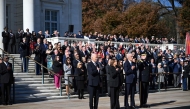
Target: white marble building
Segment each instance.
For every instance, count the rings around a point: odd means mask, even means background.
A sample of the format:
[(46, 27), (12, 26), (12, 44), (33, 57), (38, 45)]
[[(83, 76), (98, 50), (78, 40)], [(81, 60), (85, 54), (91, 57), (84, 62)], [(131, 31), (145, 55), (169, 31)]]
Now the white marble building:
[[(0, 31), (3, 31), (3, 29), (6, 25), (8, 28), (13, 30), (13, 32), (17, 32), (18, 27), (19, 28), (24, 30), (25, 32), (26, 28), (29, 28), (31, 33), (33, 31), (39, 32), (37, 31), (41, 30), (43, 31), (48, 30), (52, 33), (54, 29), (59, 31), (61, 36), (63, 36), (64, 32), (69, 30), (69, 25), (73, 25), (74, 27), (73, 32), (76, 33), (82, 30), (82, 1), (80, 0), (0, 0)], [(2, 43), (0, 43), (0, 47), (3, 48)], [(0, 37), (0, 40), (2, 40), (2, 37)]]

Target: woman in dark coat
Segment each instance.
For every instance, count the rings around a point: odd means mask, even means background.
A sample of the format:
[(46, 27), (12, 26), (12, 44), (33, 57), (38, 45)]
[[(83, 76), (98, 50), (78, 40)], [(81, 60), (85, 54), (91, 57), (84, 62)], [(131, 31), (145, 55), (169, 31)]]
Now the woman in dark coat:
[(109, 83), (110, 87), (110, 95), (111, 109), (120, 109), (119, 100), (119, 90), (121, 85), (121, 81), (119, 80), (121, 80), (121, 76), (120, 72), (121, 72), (117, 66), (117, 61), (116, 59), (112, 59), (110, 63), (110, 80), (109, 78), (110, 85)]
[(78, 92), (78, 98), (80, 99), (84, 99), (84, 95), (83, 97), (84, 93), (84, 88), (85, 78), (85, 74), (86, 76), (85, 71), (81, 62), (80, 61), (77, 65), (76, 74), (75, 73), (76, 77), (77, 75), (76, 80)]
[(63, 66), (61, 61), (60, 63), (60, 57), (58, 56), (56, 56), (52, 66), (54, 73), (56, 73), (54, 76), (55, 81), (55, 85), (56, 89), (60, 89), (60, 81), (59, 83), (60, 79), (60, 75), (64, 74), (63, 73), (63, 69), (62, 65)]
[(123, 62), (124, 61), (120, 60), (119, 59), (117, 67), (120, 69), (118, 70), (120, 74), (120, 88), (122, 91), (121, 87), (122, 89), (121, 85), (122, 86), (124, 82), (124, 75), (123, 71), (124, 73), (123, 68)]

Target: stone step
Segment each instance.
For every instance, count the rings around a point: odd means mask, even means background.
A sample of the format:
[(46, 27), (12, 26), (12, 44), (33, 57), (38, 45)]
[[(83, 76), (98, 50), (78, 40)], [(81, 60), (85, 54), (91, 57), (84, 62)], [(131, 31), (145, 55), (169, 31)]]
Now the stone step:
[[(32, 73), (36, 70), (31, 69), (28, 70), (29, 73)], [(21, 69), (17, 69), (13, 71), (22, 72), (22, 70)]]
[[(25, 81), (23, 82), (28, 81), (39, 81), (43, 79), (41, 78), (15, 78), (15, 81)], [(45, 81), (54, 80), (54, 78), (44, 78)]]
[[(13, 66), (21, 66), (22, 64), (22, 62), (18, 62), (13, 64), (15, 65)], [(31, 66), (35, 65), (35, 63), (30, 63), (29, 61), (28, 65)], [(10, 63), (12, 63), (11, 61)]]
[[(34, 94), (47, 93), (56, 93), (54, 94), (60, 93), (60, 91), (56, 89), (52, 90), (54, 89), (50, 90), (36, 90), (30, 89), (27, 89), (23, 90), (19, 90), (15, 91), (16, 96), (18, 94)], [(63, 94), (65, 94), (65, 92), (63, 89)], [(30, 90), (30, 91), (29, 92), (29, 90)]]
[[(21, 66), (17, 67), (14, 67), (14, 69), (17, 73), (19, 69), (20, 70), (21, 70)], [(35, 70), (35, 67), (30, 66), (32, 67), (29, 66), (28, 70)]]
[[(15, 84), (39, 84), (43, 82), (41, 81), (29, 81), (25, 80), (27, 81), (15, 81)], [(44, 80), (44, 83), (53, 83), (54, 80)]]
[[(55, 89), (55, 85), (52, 84), (52, 86), (45, 86), (47, 87), (43, 86), (38, 87), (40, 86), (36, 87), (30, 86), (15, 86), (15, 90), (17, 91), (18, 90), (19, 91), (24, 89), (28, 89), (39, 90), (54, 90)], [(66, 88), (62, 87), (62, 90), (65, 91), (65, 89)]]
[[(26, 102), (36, 101), (43, 100), (49, 100), (62, 99), (68, 99), (68, 96), (66, 95), (62, 95), (64, 96), (56, 96), (42, 97), (26, 97), (22, 98), (24, 97), (19, 98), (15, 98), (16, 103), (23, 102), (21, 103)], [(78, 95), (70, 95), (69, 97), (70, 99), (74, 98), (78, 98)], [(84, 94), (84, 96), (87, 100), (87, 97), (90, 95), (88, 94)]]
[[(19, 72), (15, 72), (12, 74), (17, 75), (35, 75), (34, 71), (33, 73), (29, 73)], [(39, 75), (38, 74), (38, 76), (39, 76)]]
[[(15, 78), (42, 78), (42, 75), (14, 75)], [(44, 75), (44, 78), (49, 78), (49, 75)]]
[[(15, 94), (15, 98), (19, 98), (32, 97), (42, 97), (55, 96), (59, 96), (60, 95), (59, 91), (58, 93), (50, 93), (46, 92), (48, 93), (43, 93), (29, 94)], [(63, 94), (66, 94), (64, 91)]]
[(41, 84), (42, 83), (36, 84), (38, 83), (34, 84), (30, 84), (24, 83), (26, 84), (15, 84), (15, 87), (24, 87), (22, 88), (27, 87), (32, 87), (30, 88), (34, 87), (32, 88), (41, 87), (45, 87), (54, 86), (54, 84), (53, 83), (49, 83)]
[[(39, 87), (33, 88), (33, 90), (37, 90), (35, 91), (42, 90), (56, 90), (56, 91), (58, 90), (54, 87), (56, 86), (50, 86), (46, 87)], [(24, 91), (32, 89), (32, 88), (33, 87), (23, 87), (25, 88), (21, 87), (15, 87), (15, 90), (18, 91), (23, 91), (24, 89)], [(66, 90), (63, 86), (62, 91), (66, 91)], [(70, 89), (71, 92), (74, 92), (72, 91), (74, 90)]]

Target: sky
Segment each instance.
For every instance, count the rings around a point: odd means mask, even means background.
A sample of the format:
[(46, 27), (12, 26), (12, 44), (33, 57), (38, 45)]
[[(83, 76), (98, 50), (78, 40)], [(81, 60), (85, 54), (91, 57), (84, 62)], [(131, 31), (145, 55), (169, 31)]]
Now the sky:
[[(167, 0), (160, 0), (162, 4), (167, 6), (171, 6), (170, 2)], [(177, 2), (175, 2), (175, 6), (178, 7), (182, 7), (180, 6), (182, 5)], [(143, 1), (141, 0), (134, 0), (138, 2)], [(156, 0), (152, 0), (156, 2), (158, 1)]]

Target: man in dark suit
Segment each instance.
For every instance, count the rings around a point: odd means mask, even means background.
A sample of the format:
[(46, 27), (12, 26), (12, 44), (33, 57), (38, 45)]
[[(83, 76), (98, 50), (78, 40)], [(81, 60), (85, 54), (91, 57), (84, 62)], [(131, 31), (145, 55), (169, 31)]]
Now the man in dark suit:
[(80, 58), (81, 61), (82, 57), (86, 57), (84, 58), (88, 59), (88, 54), (86, 50), (86, 47), (84, 46), (82, 46), (82, 50), (78, 53), (81, 53), (79, 54)]
[(45, 37), (42, 33), (42, 31), (39, 31), (37, 34), (37, 38), (40, 38), (41, 39), (41, 43), (43, 43)]
[(141, 54), (141, 59), (138, 63), (139, 73), (140, 89), (139, 87), (140, 91), (139, 95), (140, 97), (140, 107), (147, 108), (151, 106), (147, 105), (148, 94), (149, 88), (149, 81), (151, 68), (149, 63), (147, 62), (146, 58), (146, 54)]
[[(40, 44), (41, 40), (39, 37), (37, 40), (37, 44), (35, 44), (34, 54), (35, 54), (34, 60), (38, 62), (39, 63), (41, 63), (42, 59), (42, 54), (41, 56), (42, 47), (41, 49), (42, 45)], [(36, 71), (36, 75), (39, 75), (40, 73), (41, 66), (40, 65), (36, 63), (35, 67), (36, 65), (35, 73)]]
[(154, 59), (151, 59), (150, 63), (151, 71), (152, 75), (150, 75), (151, 79), (150, 80), (150, 89), (154, 89), (153, 90), (155, 89), (156, 77), (157, 69), (157, 65), (155, 64)]
[(56, 30), (54, 30), (54, 33), (50, 36), (53, 37), (60, 37), (59, 32)]
[(161, 87), (164, 87), (166, 89), (167, 89), (167, 85), (168, 77), (167, 73), (169, 73), (169, 69), (168, 62), (165, 57), (164, 55), (162, 58), (161, 66), (162, 66), (165, 73), (166, 73), (164, 78), (164, 82), (165, 84), (164, 85), (166, 86), (162, 86), (162, 85), (161, 83)]
[(8, 52), (8, 48), (9, 38), (9, 32), (7, 31), (7, 27), (5, 27), (3, 33), (2, 31), (3, 43), (4, 51)]
[(27, 38), (26, 39), (26, 41), (29, 45), (31, 37), (31, 33), (30, 33), (28, 28), (27, 27), (25, 34), (24, 32), (23, 37)]
[(66, 40), (65, 39), (64, 44), (62, 47), (63, 54), (64, 54), (66, 49), (69, 45), (68, 46), (68, 41)]
[(13, 81), (13, 77), (12, 64), (7, 61), (9, 60), (8, 56), (4, 56), (4, 57), (3, 61), (4, 60), (1, 64), (0, 62), (0, 71), (1, 77), (0, 75), (1, 79), (1, 90), (2, 94), (1, 96), (2, 100), (2, 104), (5, 105), (12, 105), (11, 98), (11, 85)]
[(20, 29), (18, 29), (18, 33), (17, 31), (15, 38), (16, 38), (16, 54), (19, 54), (20, 43), (22, 42), (22, 35), (24, 34), (22, 34)]
[[(96, 56), (98, 55), (94, 53), (91, 55), (91, 59), (92, 61), (88, 63), (87, 67), (88, 77), (88, 81), (89, 79), (88, 83), (89, 97), (89, 103), (90, 109), (98, 109), (99, 93), (99, 88), (101, 83), (100, 74), (99, 70), (100, 70), (97, 63), (96, 64), (98, 57)], [(94, 102), (94, 106), (93, 104)]]
[(9, 47), (8, 51), (11, 55), (13, 53), (14, 55), (15, 51), (15, 36), (13, 32), (12, 34), (12, 30), (10, 30), (9, 35)]
[[(79, 61), (80, 62), (79, 58), (79, 54), (76, 52), (74, 55), (75, 58), (72, 63), (73, 65), (73, 70), (74, 74), (77, 74), (77, 71), (76, 73), (77, 69), (77, 65)], [(77, 87), (76, 83), (75, 78), (73, 80), (74, 92), (77, 93)]]
[(131, 108), (136, 109), (135, 108), (135, 104), (134, 97), (135, 93), (136, 81), (137, 80), (135, 74), (136, 76), (136, 66), (132, 61), (133, 57), (132, 54), (127, 54), (127, 56), (128, 60), (124, 63), (125, 79), (125, 105), (126, 109), (129, 109), (130, 108), (129, 105), (128, 100), (128, 96), (131, 95), (130, 100), (131, 98)]
[(20, 56), (21, 60), (22, 58), (22, 62), (23, 66), (22, 65), (23, 70), (22, 68), (23, 72), (27, 72), (28, 70), (28, 63), (29, 59), (25, 57), (30, 55), (29, 50), (29, 45), (26, 41), (26, 38), (23, 38), (23, 42), (20, 43), (20, 49), (19, 47)]
[[(104, 74), (105, 74), (105, 67), (103, 61), (102, 57), (101, 59), (100, 57), (98, 60), (98, 65), (100, 69), (100, 72), (101, 80), (104, 81), (106, 80), (106, 78)], [(103, 91), (104, 87), (103, 89), (104, 86), (100, 88), (100, 91), (103, 95), (104, 89)]]
[(76, 38), (84, 38), (84, 37), (81, 33), (81, 32), (80, 30), (76, 36)]
[[(41, 62), (43, 66), (47, 66), (46, 58), (47, 56), (46, 51), (48, 48), (48, 46), (47, 39), (43, 39), (43, 42), (44, 43), (40, 44), (41, 52), (41, 59), (42, 57)], [(47, 73), (47, 71), (44, 67), (43, 70), (43, 72)], [(41, 39), (42, 41), (42, 38), (40, 38)]]
[(109, 84), (110, 72), (110, 65), (111, 59), (108, 59), (108, 63), (105, 68), (106, 70), (107, 84), (106, 83), (107, 87), (108, 96), (110, 96), (110, 88)]

